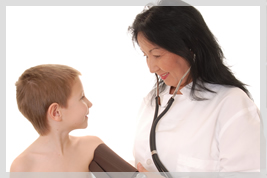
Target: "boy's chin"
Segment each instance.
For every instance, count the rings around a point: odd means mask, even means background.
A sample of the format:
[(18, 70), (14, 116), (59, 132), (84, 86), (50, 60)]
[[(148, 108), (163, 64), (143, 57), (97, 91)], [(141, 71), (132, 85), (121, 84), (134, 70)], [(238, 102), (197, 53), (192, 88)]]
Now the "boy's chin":
[(81, 125), (80, 129), (86, 129), (88, 125), (87, 122), (82, 126)]
[(86, 129), (88, 125), (87, 121), (85, 124), (84, 122), (81, 126), (74, 129), (72, 130), (81, 129)]
[(81, 129), (83, 129), (87, 128), (88, 124), (88, 122), (86, 121), (83, 128)]

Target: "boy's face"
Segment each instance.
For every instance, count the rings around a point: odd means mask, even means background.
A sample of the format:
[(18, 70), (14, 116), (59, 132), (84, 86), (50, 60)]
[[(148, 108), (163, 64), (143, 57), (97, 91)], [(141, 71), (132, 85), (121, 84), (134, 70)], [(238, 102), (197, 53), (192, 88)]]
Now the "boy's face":
[(73, 84), (71, 95), (69, 99), (68, 100), (68, 104), (67, 108), (62, 108), (62, 119), (65, 124), (72, 130), (76, 129), (85, 128), (87, 127), (87, 123), (88, 119), (87, 115), (89, 114), (89, 109), (92, 105), (92, 103), (85, 97), (82, 84), (79, 78), (80, 77), (77, 77)]

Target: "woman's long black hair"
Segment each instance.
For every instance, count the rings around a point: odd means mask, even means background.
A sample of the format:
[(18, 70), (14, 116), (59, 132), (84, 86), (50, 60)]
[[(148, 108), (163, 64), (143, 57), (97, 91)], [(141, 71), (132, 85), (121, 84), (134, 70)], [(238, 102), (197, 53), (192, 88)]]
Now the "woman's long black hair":
[[(132, 25), (128, 29), (132, 34), (132, 40), (138, 44), (137, 37), (138, 33), (142, 32), (145, 37), (151, 42), (163, 48), (184, 58), (188, 62), (191, 67), (190, 74), (188, 78), (192, 80), (191, 95), (194, 100), (203, 100), (206, 98), (202, 98), (196, 95), (195, 90), (215, 92), (205, 87), (204, 83), (218, 84), (222, 85), (238, 87), (246, 93), (250, 98), (250, 95), (244, 84), (236, 78), (228, 67), (224, 65), (223, 61), (224, 57), (223, 53), (216, 39), (207, 26), (202, 16), (198, 10), (182, 1), (176, 0), (163, 0), (159, 2), (158, 6), (149, 7), (139, 14), (136, 17)], [(161, 87), (159, 91), (163, 91), (166, 86), (161, 78), (160, 80)], [(196, 56), (195, 61), (193, 55), (194, 53)]]

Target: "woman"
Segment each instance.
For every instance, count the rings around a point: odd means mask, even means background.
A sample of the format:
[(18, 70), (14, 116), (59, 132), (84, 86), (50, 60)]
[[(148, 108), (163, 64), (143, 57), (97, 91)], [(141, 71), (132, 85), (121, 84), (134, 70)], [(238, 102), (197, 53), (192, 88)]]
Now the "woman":
[[(155, 107), (154, 99), (157, 91), (153, 90), (144, 98), (140, 111), (134, 149), (135, 161), (139, 171), (148, 171), (152, 172), (165, 170), (160, 168), (161, 163), (169, 172), (227, 172), (260, 171), (260, 119), (259, 112), (244, 84), (235, 78), (229, 68), (224, 65), (223, 61), (224, 55), (219, 45), (199, 12), (193, 7), (180, 1), (171, 1), (173, 6), (164, 7), (163, 5), (170, 5), (168, 1), (163, 0), (156, 6), (150, 7), (137, 15), (132, 25), (129, 29), (132, 33), (133, 41), (137, 43), (146, 57), (150, 72), (160, 76), (159, 83), (160, 101), (159, 114), (164, 110), (169, 99), (173, 96), (174, 100), (169, 109), (156, 125), (156, 149), (150, 147), (150, 131), (153, 120)], [(155, 163), (155, 156), (159, 158), (160, 163)]]

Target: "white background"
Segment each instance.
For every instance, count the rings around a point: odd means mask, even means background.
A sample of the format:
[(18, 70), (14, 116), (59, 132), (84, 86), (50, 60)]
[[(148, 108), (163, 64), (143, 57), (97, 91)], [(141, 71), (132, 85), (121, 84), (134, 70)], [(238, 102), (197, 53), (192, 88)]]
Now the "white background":
[[(150, 74), (143, 56), (138, 47), (134, 48), (131, 40), (131, 36), (127, 31), (129, 25), (131, 25), (136, 15), (142, 11), (143, 7), (109, 6), (62, 7), (58, 6), (45, 6), (19, 7), (7, 7), (6, 16), (6, 78), (6, 163), (6, 171), (9, 172), (11, 162), (39, 136), (30, 123), (22, 115), (17, 108), (15, 83), (20, 75), (28, 68), (36, 65), (49, 63), (69, 65), (83, 73), (81, 77), (87, 98), (92, 102), (93, 106), (90, 111), (87, 129), (73, 131), (71, 135), (95, 135), (99, 137), (111, 148), (127, 161), (132, 162), (134, 159), (132, 155), (135, 127), (135, 121), (141, 100), (152, 87), (154, 80), (154, 75)], [(237, 78), (249, 85), (248, 89), (251, 93), (258, 108), (260, 108), (260, 7), (237, 7), (205, 7), (198, 7), (210, 29), (217, 38), (226, 56), (226, 62), (231, 68)]]

